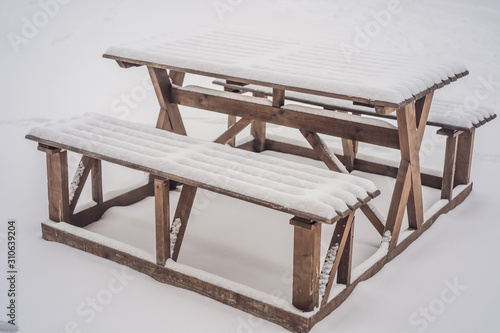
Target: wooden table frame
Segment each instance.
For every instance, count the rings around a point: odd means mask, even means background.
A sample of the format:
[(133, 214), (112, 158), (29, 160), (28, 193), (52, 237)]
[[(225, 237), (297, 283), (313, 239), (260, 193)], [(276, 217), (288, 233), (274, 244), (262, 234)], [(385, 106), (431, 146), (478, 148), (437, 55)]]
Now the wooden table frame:
[[(384, 103), (373, 105), (379, 113), (386, 114), (396, 111), (398, 128), (380, 127), (356, 118), (362, 117), (336, 117), (333, 110), (331, 120), (325, 123), (325, 117), (312, 113), (305, 113), (288, 108), (285, 104), (285, 90), (295, 88), (269, 85), (273, 88), (272, 103), (263, 95), (235, 98), (232, 92), (226, 91), (226, 95), (205, 89), (182, 87), (185, 73), (195, 74), (221, 78), (244, 84), (264, 82), (251, 82), (240, 79), (182, 69), (104, 55), (115, 60), (124, 68), (146, 65), (160, 106), (156, 128), (187, 135), (179, 109), (179, 105), (204, 109), (229, 115), (229, 128), (214, 141), (223, 144), (234, 144), (234, 137), (249, 125), (253, 126), (251, 132), (255, 139), (243, 148), (259, 151), (269, 148), (265, 133), (265, 124), (270, 123), (291, 127), (299, 130), (311, 146), (316, 158), (322, 160), (332, 171), (349, 172), (321, 139), (318, 133), (340, 137), (350, 162), (345, 163), (351, 171), (355, 164), (356, 143), (360, 141), (401, 150), (401, 161), (396, 176), (394, 191), (386, 222), (380, 219), (372, 206), (362, 205), (362, 211), (381, 235), (390, 236), (389, 252), (355, 279), (351, 279), (350, 260), (352, 254), (354, 215), (338, 222), (330, 247), (338, 243), (340, 251), (328, 283), (326, 295), (323, 299), (316, 298), (316, 283), (310, 284), (317, 277), (320, 265), (319, 250), (320, 223), (312, 224), (293, 218), (290, 223), (294, 226), (294, 263), (293, 304), (308, 312), (319, 306), (312, 314), (303, 316), (266, 303), (251, 300), (245, 296), (214, 285), (192, 280), (171, 270), (137, 258), (127, 259), (130, 255), (91, 241), (77, 240), (69, 234), (44, 226), (44, 238), (67, 244), (124, 264), (152, 276), (160, 281), (189, 289), (231, 305), (257, 316), (276, 323), (294, 332), (306, 332), (341, 304), (358, 284), (374, 275), (388, 262), (398, 255), (434, 223), (440, 215), (449, 211), (465, 200), (472, 188), (469, 178), (474, 133), (446, 132), (449, 148), (445, 164), (449, 169), (442, 177), (442, 197), (449, 201), (425, 221), (422, 202), (422, 178), (418, 156), (434, 91), (439, 85), (402, 105), (391, 105)], [(97, 212), (92, 208), (81, 213), (98, 219), (106, 209), (114, 205), (130, 204), (152, 194), (151, 183), (144, 187), (128, 193), (107, 205), (101, 205)], [(184, 221), (188, 220), (196, 193), (196, 187), (184, 185), (174, 217)], [(102, 187), (100, 183), (100, 162), (88, 159), (84, 180), (92, 169), (93, 199), (102, 203)], [(409, 227), (414, 230), (404, 240), (398, 240), (405, 210), (408, 211)], [(173, 261), (177, 260), (187, 224), (183, 222), (172, 256)], [(327, 297), (336, 274), (337, 282), (346, 285), (344, 290), (331, 299)], [(309, 265), (311, 274), (304, 276), (300, 268), (305, 264)], [(81, 222), (76, 214), (71, 224), (82, 226), (90, 222)], [(465, 184), (463, 188), (452, 196), (453, 188), (460, 184)], [(66, 157), (62, 154), (54, 154), (47, 161)], [(357, 99), (353, 102), (369, 104), (375, 102)], [(64, 174), (67, 170), (48, 169)], [(65, 220), (60, 216), (54, 216), (54, 221)], [(162, 187), (157, 191), (165, 191), (168, 182)], [(80, 195), (77, 191), (73, 206)], [(303, 259), (304, 254), (308, 259), (306, 264)]]

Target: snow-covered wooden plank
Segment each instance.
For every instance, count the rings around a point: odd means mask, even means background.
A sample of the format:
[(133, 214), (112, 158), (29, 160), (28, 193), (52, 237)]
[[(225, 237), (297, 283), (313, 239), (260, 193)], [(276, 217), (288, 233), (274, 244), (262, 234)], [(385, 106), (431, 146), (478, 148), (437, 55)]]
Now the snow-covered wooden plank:
[[(448, 129), (465, 130), (469, 130), (479, 127), (488, 122), (496, 118), (496, 113), (492, 108), (485, 106), (479, 106), (475, 108), (467, 107), (460, 103), (433, 98), (433, 100), (427, 124)], [(309, 104), (322, 107), (331, 110), (336, 110), (380, 117), (386, 117), (392, 119), (397, 118), (393, 115), (383, 115), (377, 114), (373, 108), (360, 105), (354, 105), (349, 101), (291, 91), (285, 91), (286, 100)], [(273, 90), (265, 86), (253, 85), (239, 86), (240, 90), (253, 93), (261, 93), (267, 96), (271, 96)], [(234, 84), (229, 84), (222, 80), (218, 79), (213, 81), (214, 84), (223, 86), (229, 89), (236, 87)], [(325, 113), (330, 111), (324, 111)]]
[(382, 107), (399, 108), (411, 101), (468, 73), (467, 69), (462, 65), (446, 59), (439, 60), (405, 56), (393, 53), (377, 53), (366, 50), (352, 57), (347, 57), (339, 45), (325, 41), (320, 45), (307, 41), (302, 41), (272, 34), (260, 34), (234, 30), (216, 30), (157, 37), (110, 47), (106, 50), (104, 57), (126, 62), (160, 68), (164, 68), (251, 84), (257, 84), (275, 88), (356, 101)]
[(326, 112), (320, 109), (299, 105), (288, 105), (278, 108), (272, 106), (270, 100), (249, 96), (245, 96), (229, 92), (195, 86), (177, 87), (173, 86), (171, 90), (172, 102), (182, 105), (242, 117), (249, 117), (256, 120), (324, 134), (337, 136), (368, 143), (398, 149), (399, 143), (397, 127), (379, 119), (342, 114), (334, 111)]
[(379, 193), (374, 184), (370, 181), (357, 177), (253, 153), (218, 144), (184, 136), (150, 127), (97, 114), (90, 113), (83, 116), (50, 124), (46, 126), (33, 128), (26, 137), (47, 145), (70, 150), (99, 159), (105, 160), (144, 171), (160, 177), (203, 188), (320, 222), (332, 223), (347, 215), (362, 202), (366, 202)]

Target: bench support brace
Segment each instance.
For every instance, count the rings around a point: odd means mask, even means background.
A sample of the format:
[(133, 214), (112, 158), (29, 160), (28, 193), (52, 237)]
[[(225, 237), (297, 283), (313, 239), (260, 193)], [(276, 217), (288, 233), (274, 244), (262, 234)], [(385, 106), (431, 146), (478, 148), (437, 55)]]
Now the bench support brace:
[[(329, 252), (336, 248), (336, 254), (332, 266), (325, 289), (321, 303), (321, 307), (328, 303), (329, 296), (338, 269), (339, 272), (338, 282), (348, 285), (350, 284), (350, 273), (352, 249), (352, 227), (354, 220), (354, 213), (351, 213), (350, 215), (338, 221), (335, 228), (329, 247)], [(330, 255), (327, 253), (324, 266), (328, 264), (327, 261)], [(344, 252), (348, 243), (348, 249), (344, 254)]]
[[(323, 161), (330, 170), (343, 173), (349, 173), (349, 172), (321, 138), (317, 133), (315, 133), (303, 130), (300, 130), (301, 133), (306, 139), (320, 159)], [(360, 207), (362, 211), (378, 232), (382, 235), (384, 228), (384, 222), (386, 221), (381, 221), (379, 217), (380, 216), (373, 205), (364, 205)], [(351, 145), (354, 141), (349, 140)]]

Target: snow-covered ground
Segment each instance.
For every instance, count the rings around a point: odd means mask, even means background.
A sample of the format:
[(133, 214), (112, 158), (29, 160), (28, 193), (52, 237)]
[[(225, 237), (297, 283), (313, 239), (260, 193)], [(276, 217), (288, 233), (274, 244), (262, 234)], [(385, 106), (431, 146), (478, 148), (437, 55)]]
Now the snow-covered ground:
[[(349, 44), (356, 50), (388, 50), (425, 56), (451, 56), (466, 64), (470, 75), (436, 92), (436, 98), (496, 108), (500, 103), (500, 4), (497, 0), (411, 1), (362, 0), (345, 2), (321, 0), (202, 0), (182, 1), (138, 0), (75, 1), (49, 0), (35, 1), (1, 0), (0, 7), (0, 96), (1, 103), (0, 136), (4, 149), (0, 163), (1, 185), (0, 208), (0, 268), (5, 276), (0, 279), (0, 321), (7, 321), (7, 262), (6, 245), (7, 220), (17, 220), (18, 261), (17, 290), (17, 322), (23, 332), (284, 332), (282, 328), (202, 296), (157, 282), (149, 277), (108, 261), (59, 244), (41, 240), (40, 223), (47, 220), (45, 157), (24, 136), (33, 125), (90, 111), (153, 125), (159, 108), (144, 68), (121, 69), (112, 61), (100, 58), (109, 45), (158, 33), (204, 25), (220, 27), (246, 26), (250, 30), (285, 31), (299, 38), (331, 39)], [(343, 305), (313, 328), (312, 332), (497, 332), (500, 322), (497, 312), (500, 305), (500, 278), (498, 209), (500, 181), (499, 121), (493, 121), (477, 131), (472, 172), (473, 192), (461, 206), (441, 217), (433, 227), (373, 278), (359, 285)], [(292, 229), (288, 224), (289, 215), (200, 191), (179, 262), (290, 300)], [(153, 254), (154, 201), (150, 198), (127, 208), (115, 208), (108, 211), (100, 222), (86, 228)], [(226, 118), (218, 114), (183, 108), (182, 112), (189, 135), (213, 140), (225, 128)], [(380, 238), (359, 213), (356, 222), (355, 266), (376, 252)], [(429, 127), (423, 145), (421, 158), (424, 168), (440, 168), (445, 140)], [(105, 165), (104, 187), (110, 196), (125, 183), (132, 185), (143, 180), (142, 174)], [(393, 180), (362, 174), (375, 181), (383, 193), (375, 202), (385, 214)], [(398, 154), (362, 145), (362, 152), (394, 159)], [(425, 189), (426, 209), (439, 197), (437, 191)], [(267, 129), (272, 135), (291, 136), (292, 131), (271, 126)], [(70, 173), (75, 173), (79, 157), (70, 154)], [(187, 83), (208, 84), (208, 79), (187, 77)], [(319, 165), (304, 159), (266, 152), (273, 155)], [(324, 243), (333, 230), (325, 228)], [(89, 200), (87, 187), (80, 200)], [(179, 193), (173, 192), (172, 201), (176, 203)], [(359, 31), (371, 31), (365, 39)], [(329, 140), (335, 149), (339, 140)]]

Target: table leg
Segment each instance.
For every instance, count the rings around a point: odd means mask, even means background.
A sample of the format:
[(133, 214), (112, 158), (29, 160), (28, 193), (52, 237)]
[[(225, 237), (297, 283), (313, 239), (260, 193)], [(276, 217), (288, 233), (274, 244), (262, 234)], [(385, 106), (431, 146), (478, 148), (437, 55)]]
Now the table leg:
[[(171, 85), (170, 78), (166, 70), (152, 67), (148, 67), (148, 69), (153, 85), (156, 94), (161, 108), (157, 124), (157, 128), (168, 130), (180, 134), (186, 135), (186, 131), (177, 104), (170, 103), (170, 95)], [(178, 72), (174, 72), (173, 74), (177, 83), (182, 83), (183, 75)]]
[(398, 131), (401, 156), (401, 161), (391, 202), (384, 232), (390, 231), (391, 235), (390, 250), (396, 246), (402, 221), (404, 214), (404, 208), (407, 207), (409, 227), (416, 229), (420, 228), (423, 222), (422, 184), (421, 177), (419, 157), (420, 148), (423, 137), (433, 95), (432, 92), (413, 103), (409, 104), (403, 108), (397, 110)]

